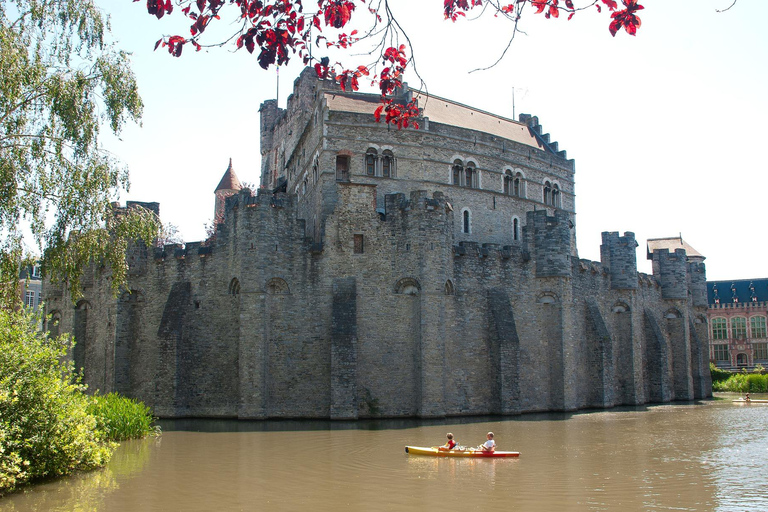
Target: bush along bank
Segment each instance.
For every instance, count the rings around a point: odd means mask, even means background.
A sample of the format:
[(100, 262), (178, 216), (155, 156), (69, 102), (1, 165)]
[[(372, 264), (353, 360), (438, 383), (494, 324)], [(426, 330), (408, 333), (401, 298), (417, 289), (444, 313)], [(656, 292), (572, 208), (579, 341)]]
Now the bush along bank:
[[(147, 408), (126, 399), (109, 399), (117, 405), (105, 408), (124, 412), (117, 414), (104, 412), (98, 402), (102, 397), (90, 398), (74, 372), (72, 363), (65, 357), (70, 344), (67, 338), (52, 339), (39, 330), (40, 317), (20, 310), (0, 309), (0, 497), (26, 483), (67, 475), (77, 471), (94, 469), (107, 463), (116, 445), (113, 440), (124, 439), (122, 432), (129, 433), (128, 437), (141, 437), (149, 433), (146, 427), (128, 428), (115, 426), (124, 423), (129, 425), (151, 423), (152, 418)], [(127, 420), (123, 417), (131, 414), (141, 419)]]
[(740, 373), (733, 373), (717, 369), (711, 364), (713, 391), (722, 392), (751, 393), (768, 393), (768, 374), (762, 374), (764, 368), (758, 367), (751, 373), (744, 371)]
[(103, 432), (108, 440), (117, 441), (140, 438), (150, 435), (159, 434), (159, 427), (153, 426), (154, 419), (150, 409), (142, 402), (121, 396), (115, 393), (110, 393), (106, 395), (94, 395), (87, 410), (97, 418), (97, 428)]

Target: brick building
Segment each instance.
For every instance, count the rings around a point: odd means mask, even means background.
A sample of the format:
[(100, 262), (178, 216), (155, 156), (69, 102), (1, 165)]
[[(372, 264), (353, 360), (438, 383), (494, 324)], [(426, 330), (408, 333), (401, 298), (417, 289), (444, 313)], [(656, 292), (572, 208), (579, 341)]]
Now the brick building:
[(768, 279), (760, 279), (725, 281), (707, 281), (708, 304), (707, 315), (710, 331), (710, 359), (719, 367), (733, 369), (752, 369), (758, 364), (768, 368), (768, 335), (766, 326), (768, 321)]
[(65, 289), (48, 287), (48, 309), (78, 341), (74, 357), (91, 389), (116, 391), (145, 400), (162, 417), (203, 416), (250, 418), (298, 418), (431, 417), (569, 410), (700, 398), (712, 395), (708, 367), (705, 268), (682, 247), (652, 249), (653, 275), (637, 273), (635, 234), (603, 232), (600, 263), (577, 257), (574, 164), (531, 115), (515, 121), (404, 87), (398, 100), (419, 99), (421, 128), (399, 130), (373, 121), (378, 95), (344, 92), (305, 69), (284, 109), (271, 100), (260, 106), (262, 170), (258, 193), (241, 187), (231, 164), (216, 191), (217, 228), (213, 239), (153, 249), (136, 246), (129, 256), (129, 289), (118, 298), (110, 297), (106, 280), (91, 272), (84, 278), (85, 297), (73, 305)]

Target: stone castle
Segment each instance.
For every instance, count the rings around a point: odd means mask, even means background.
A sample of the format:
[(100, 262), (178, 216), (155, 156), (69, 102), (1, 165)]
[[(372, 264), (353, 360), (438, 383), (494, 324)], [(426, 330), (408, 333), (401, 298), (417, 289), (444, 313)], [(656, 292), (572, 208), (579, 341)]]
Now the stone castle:
[[(578, 259), (575, 236), (574, 164), (543, 131), (536, 117), (521, 115), (518, 122), (404, 87), (397, 92), (401, 100), (417, 98), (421, 110), (420, 129), (396, 129), (373, 121), (378, 95), (345, 92), (306, 69), (296, 81), (285, 110), (270, 100), (260, 106), (262, 178), (257, 194), (241, 186), (230, 164), (216, 191), (216, 231), (210, 240), (154, 249), (138, 245), (129, 254), (129, 288), (117, 298), (110, 294), (107, 281), (91, 271), (84, 280), (84, 298), (73, 305), (66, 290), (47, 285), (47, 311), (53, 315), (50, 330), (72, 332), (77, 342), (73, 356), (91, 390), (114, 391), (143, 400), (161, 417), (303, 418), (434, 417), (577, 410), (711, 397), (706, 328), (707, 289), (703, 258), (686, 256), (686, 250), (649, 249), (654, 275), (637, 273), (635, 234), (602, 233), (601, 262)], [(158, 203), (128, 203), (157, 210)]]

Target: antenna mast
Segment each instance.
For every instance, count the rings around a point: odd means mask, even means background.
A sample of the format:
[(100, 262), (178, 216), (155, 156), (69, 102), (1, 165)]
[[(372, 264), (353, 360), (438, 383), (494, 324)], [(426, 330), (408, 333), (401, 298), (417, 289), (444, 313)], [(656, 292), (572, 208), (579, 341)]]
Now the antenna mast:
[(513, 115), (512, 117), (513, 121), (516, 120), (515, 98), (515, 89), (513, 85), (512, 90), (513, 109)]

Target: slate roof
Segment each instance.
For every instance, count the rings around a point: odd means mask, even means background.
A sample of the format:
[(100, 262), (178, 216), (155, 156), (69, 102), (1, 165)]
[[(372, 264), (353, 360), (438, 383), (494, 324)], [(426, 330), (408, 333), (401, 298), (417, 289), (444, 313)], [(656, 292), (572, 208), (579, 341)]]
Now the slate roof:
[(746, 303), (753, 302), (753, 295), (758, 302), (768, 301), (768, 278), (760, 278), (756, 279), (752, 279), (725, 281), (707, 281), (707, 293), (709, 306), (715, 304), (715, 298), (719, 298), (721, 304), (734, 302), (734, 297), (737, 297), (739, 303)]
[(215, 190), (216, 193), (220, 190), (239, 190), (243, 188), (233, 169), (232, 168), (232, 162), (231, 158), (230, 158), (228, 167), (217, 187)]

